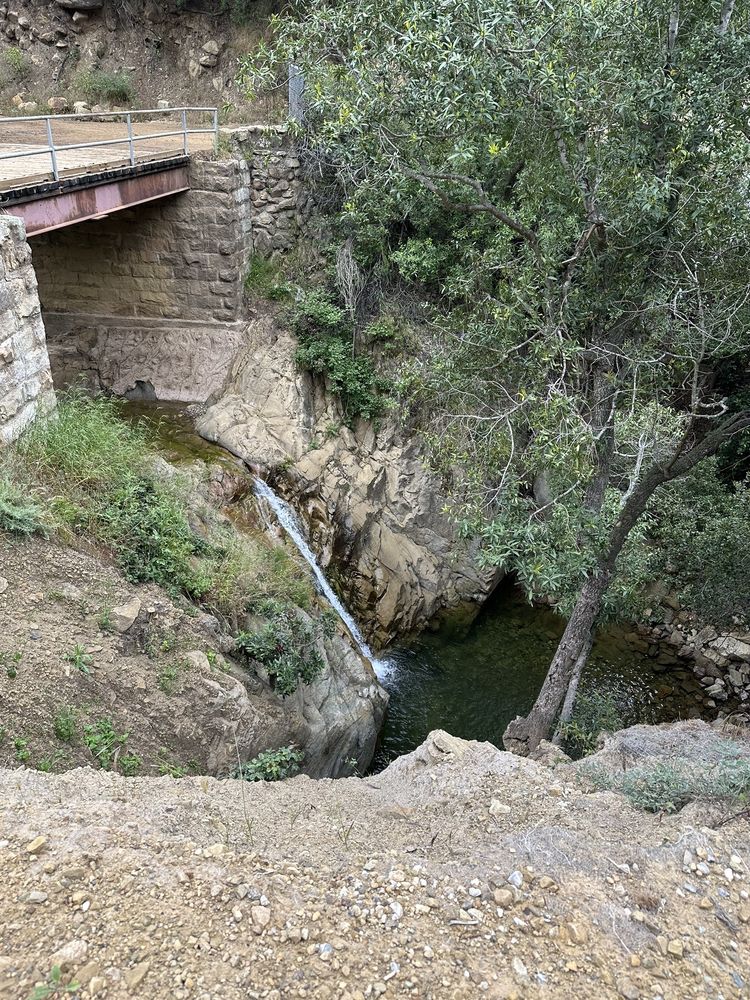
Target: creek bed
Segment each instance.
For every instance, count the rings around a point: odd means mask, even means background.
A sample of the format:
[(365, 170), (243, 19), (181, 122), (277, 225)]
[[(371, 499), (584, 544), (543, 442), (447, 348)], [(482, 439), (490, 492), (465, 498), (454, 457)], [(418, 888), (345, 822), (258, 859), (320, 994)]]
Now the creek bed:
[[(432, 729), (440, 728), (462, 738), (488, 741), (502, 748), (502, 733), (513, 716), (528, 713), (540, 688), (564, 626), (564, 621), (548, 609), (529, 606), (517, 588), (504, 583), (468, 629), (458, 632), (425, 633), (411, 645), (386, 651), (382, 656), (388, 665), (384, 682), (391, 696), (387, 718), (381, 734), (373, 770), (379, 770), (394, 758), (417, 748)], [(595, 644), (581, 682), (580, 690), (612, 693), (625, 726), (638, 722), (658, 723), (699, 716), (704, 700), (703, 689), (688, 667), (664, 667), (628, 643), (623, 632), (611, 628)], [(196, 432), (184, 404), (172, 403), (124, 402), (122, 415), (130, 420), (145, 420), (152, 429), (156, 444), (167, 459), (177, 465), (197, 461), (224, 465), (236, 473), (242, 463), (219, 446), (206, 442)]]
[[(416, 748), (432, 729), (443, 728), (456, 737), (490, 742), (501, 748), (504, 728), (517, 715), (525, 715), (532, 706), (564, 628), (564, 621), (548, 609), (529, 606), (517, 588), (507, 583), (500, 588), (469, 629), (460, 634), (426, 633), (408, 647), (390, 650), (387, 657), (395, 665), (385, 684), (392, 695), (374, 766), (377, 771), (393, 759)], [(596, 642), (578, 690), (612, 693), (625, 726), (639, 722), (658, 723), (701, 715), (702, 688), (688, 667), (673, 667), (667, 671), (654, 660), (633, 648), (618, 629), (605, 632)]]

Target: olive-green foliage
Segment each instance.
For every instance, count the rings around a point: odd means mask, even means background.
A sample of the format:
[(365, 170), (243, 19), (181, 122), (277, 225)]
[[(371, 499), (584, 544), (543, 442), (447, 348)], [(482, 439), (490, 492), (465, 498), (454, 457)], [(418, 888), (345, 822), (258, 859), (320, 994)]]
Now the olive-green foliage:
[(128, 732), (118, 734), (115, 730), (112, 720), (108, 718), (103, 718), (84, 726), (84, 742), (102, 768), (108, 770), (117, 751), (122, 749), (126, 743), (129, 736)]
[(327, 293), (319, 289), (305, 293), (296, 305), (293, 318), (293, 328), (301, 343), (295, 356), (299, 368), (325, 376), (332, 392), (340, 397), (345, 414), (349, 420), (359, 417), (373, 419), (382, 413), (385, 404), (383, 381), (377, 377), (371, 359), (354, 355), (352, 344), (352, 331), (344, 311), (336, 305)]
[(39, 504), (30, 499), (22, 488), (13, 484), (7, 476), (0, 475), (0, 530), (13, 534), (28, 535), (45, 532), (42, 510)]
[(61, 741), (67, 743), (72, 743), (76, 740), (77, 734), (77, 725), (75, 713), (72, 708), (66, 707), (62, 707), (53, 720), (53, 728), (55, 736)]
[(293, 693), (300, 684), (309, 684), (319, 675), (325, 665), (317, 647), (317, 641), (328, 627), (327, 620), (322, 619), (315, 622), (303, 619), (294, 608), (276, 604), (263, 609), (269, 620), (253, 631), (239, 633), (237, 637), (238, 648), (248, 657), (264, 665), (275, 686), (275, 690), (284, 697)]
[[(511, 0), (360, 0), (301, 1), (286, 7), (268, 40), (245, 63), (242, 74), (250, 87), (276, 84), (282, 67), (293, 60), (306, 74), (306, 150), (335, 181), (357, 261), (416, 286), (434, 308), (431, 338), (417, 364), (410, 363), (401, 384), (432, 420), (430, 446), (466, 533), (481, 538), (488, 563), (515, 572), (529, 593), (552, 595), (566, 611), (616, 535), (612, 528), (631, 483), (653, 471), (683, 441), (689, 372), (695, 372), (693, 412), (713, 412), (720, 397), (714, 372), (727, 357), (747, 359), (750, 262), (744, 237), (750, 221), (746, 179), (750, 170), (742, 93), (733, 84), (747, 66), (747, 11), (718, 0), (688, 0), (680, 5), (679, 27), (670, 29), (671, 5)], [(327, 328), (300, 355), (302, 365), (322, 371), (342, 364), (343, 354), (332, 355)], [(587, 489), (603, 466), (610, 480), (602, 512), (587, 502)], [(597, 404), (605, 387), (611, 407), (603, 427)], [(620, 598), (636, 588), (623, 572), (615, 585)], [(632, 563), (641, 578), (643, 556)]]
[(746, 480), (729, 486), (719, 476), (717, 462), (712, 460), (655, 498), (653, 535), (658, 545), (652, 549), (650, 577), (665, 576), (674, 582), (685, 605), (715, 625), (731, 625), (736, 616), (745, 616), (750, 605), (750, 577), (746, 571), (750, 561), (750, 481)]
[(599, 734), (603, 731), (614, 732), (623, 727), (623, 720), (616, 699), (612, 693), (593, 691), (579, 693), (575, 701), (571, 718), (560, 726), (560, 734), (563, 747), (570, 756), (577, 759), (592, 753), (596, 750)]
[(133, 84), (130, 75), (125, 72), (110, 72), (99, 69), (97, 70), (90, 70), (80, 74), (76, 81), (78, 89), (89, 99), (93, 101), (101, 100), (123, 105), (127, 105), (132, 101), (134, 94)]
[(651, 812), (677, 812), (689, 802), (698, 799), (724, 803), (732, 807), (745, 806), (750, 800), (750, 764), (744, 748), (728, 739), (713, 763), (707, 762), (698, 770), (674, 763), (662, 762), (645, 764), (617, 774), (610, 774), (595, 766), (586, 772), (596, 787), (622, 792), (635, 807)]
[(249, 781), (277, 781), (291, 777), (298, 773), (305, 755), (291, 745), (273, 750), (264, 751), (238, 769), (234, 776)]

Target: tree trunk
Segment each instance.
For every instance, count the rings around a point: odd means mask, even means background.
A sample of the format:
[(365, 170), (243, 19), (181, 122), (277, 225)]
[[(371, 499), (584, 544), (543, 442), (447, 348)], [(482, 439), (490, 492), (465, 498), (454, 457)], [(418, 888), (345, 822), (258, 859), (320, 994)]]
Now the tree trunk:
[(590, 635), (587, 643), (585, 643), (576, 661), (560, 715), (556, 731), (552, 741), (556, 745), (560, 745), (562, 738), (562, 727), (570, 720), (575, 702), (581, 676), (593, 644), (593, 635)]
[(586, 580), (581, 590), (538, 697), (528, 716), (515, 718), (506, 728), (503, 738), (505, 749), (526, 756), (547, 736), (570, 683), (573, 672), (580, 660), (581, 670), (585, 664), (591, 645), (592, 630), (611, 577), (611, 567), (605, 564), (593, 575)]

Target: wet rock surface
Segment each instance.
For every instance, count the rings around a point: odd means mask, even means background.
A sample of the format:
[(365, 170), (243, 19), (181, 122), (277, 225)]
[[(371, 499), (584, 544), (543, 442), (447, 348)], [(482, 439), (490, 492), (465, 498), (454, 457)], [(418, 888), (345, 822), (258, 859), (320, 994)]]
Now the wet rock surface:
[(277, 470), (275, 484), (293, 503), (308, 524), (311, 542), (323, 567), (347, 566), (339, 582), (343, 599), (379, 645), (386, 645), (397, 636), (417, 632), (433, 619), (460, 611), (470, 617), (497, 581), (497, 574), (479, 570), (474, 547), (458, 539), (452, 519), (446, 514), (438, 480), (427, 468), (417, 437), (390, 425), (376, 431), (364, 422), (352, 429), (342, 426), (340, 413), (318, 384), (295, 369), (296, 340), (268, 315), (255, 320), (249, 332), (249, 347), (239, 355), (224, 391), (197, 421), (198, 432), (254, 465)]

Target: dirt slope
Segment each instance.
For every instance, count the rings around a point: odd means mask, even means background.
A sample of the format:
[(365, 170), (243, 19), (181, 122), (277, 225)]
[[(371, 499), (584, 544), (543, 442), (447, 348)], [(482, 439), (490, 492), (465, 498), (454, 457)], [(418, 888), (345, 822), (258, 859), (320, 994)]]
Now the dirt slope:
[(56, 964), (81, 985), (77, 997), (221, 1000), (300, 997), (343, 1000), (366, 997), (475, 998), (697, 998), (741, 996), (748, 977), (748, 826), (733, 822), (712, 831), (708, 813), (692, 805), (675, 817), (655, 817), (633, 810), (614, 793), (585, 794), (570, 767), (556, 770), (436, 732), (423, 747), (374, 778), (315, 782), (303, 777), (271, 786), (201, 778), (132, 779), (83, 769), (59, 776), (21, 770), (0, 772), (0, 859), (6, 888), (0, 900), (0, 997), (25, 998)]

